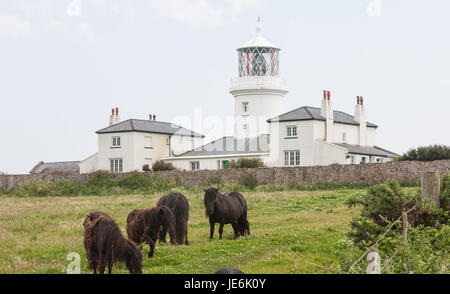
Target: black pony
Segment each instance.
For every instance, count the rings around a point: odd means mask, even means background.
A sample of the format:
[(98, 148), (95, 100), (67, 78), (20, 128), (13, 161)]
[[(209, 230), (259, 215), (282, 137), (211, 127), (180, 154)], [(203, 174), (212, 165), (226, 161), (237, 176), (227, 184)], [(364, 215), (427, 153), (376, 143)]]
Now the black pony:
[(206, 214), (209, 218), (210, 226), (210, 239), (213, 239), (215, 223), (220, 223), (219, 234), (219, 239), (222, 239), (223, 230), (224, 224), (231, 224), (233, 227), (235, 239), (240, 236), (244, 236), (246, 233), (250, 235), (249, 223), (247, 219), (247, 205), (243, 196), (237, 192), (231, 192), (224, 195), (220, 194), (217, 188), (210, 188), (205, 190), (204, 201), (206, 210)]
[[(171, 193), (160, 198), (157, 204), (157, 207), (165, 206), (169, 208), (174, 213), (175, 217), (175, 235), (176, 243), (180, 245), (184, 244), (189, 246), (188, 236), (187, 238), (188, 230), (189, 208), (189, 204), (187, 199), (184, 195), (177, 193)], [(167, 231), (166, 227), (162, 227), (160, 234), (160, 241), (165, 243)], [(171, 235), (171, 242), (173, 241)]]

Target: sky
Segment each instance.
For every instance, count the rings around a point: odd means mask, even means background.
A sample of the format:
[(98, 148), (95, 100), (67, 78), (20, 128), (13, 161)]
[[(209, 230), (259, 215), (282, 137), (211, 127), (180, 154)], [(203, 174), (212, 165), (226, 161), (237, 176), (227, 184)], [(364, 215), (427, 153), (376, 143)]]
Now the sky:
[(97, 151), (97, 130), (107, 127), (112, 107), (119, 107), (121, 119), (147, 119), (149, 114), (155, 114), (158, 120), (170, 122), (193, 121), (187, 127), (206, 135), (205, 142), (226, 135), (232, 135), (232, 129), (217, 130), (210, 125), (213, 117), (230, 118), (234, 111), (234, 101), (229, 92), (231, 79), (238, 76), (237, 48), (255, 36), (256, 20), (261, 17), (264, 37), (282, 48), (280, 59), (280, 75), (287, 80), (289, 92), (285, 98), (285, 112), (303, 106), (321, 107), (322, 90), (331, 90), (334, 109), (353, 114), (357, 96), (364, 96), (368, 121), (377, 124), (377, 145), (400, 154), (414, 147), (433, 144), (450, 144), (450, 0), (312, 0), (306, 1), (292, 0), (0, 0), (0, 171), (11, 174), (27, 173), (40, 161), (46, 162), (83, 160)]

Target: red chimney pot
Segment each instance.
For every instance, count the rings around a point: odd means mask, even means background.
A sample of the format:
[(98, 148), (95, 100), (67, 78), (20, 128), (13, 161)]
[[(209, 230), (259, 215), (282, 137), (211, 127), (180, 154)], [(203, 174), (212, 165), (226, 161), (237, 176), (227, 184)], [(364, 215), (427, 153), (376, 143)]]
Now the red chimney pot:
[(330, 101), (330, 97), (331, 97), (330, 91), (327, 91), (327, 97), (328, 101)]
[(323, 92), (323, 99), (326, 100), (327, 99), (326, 96), (327, 98), (327, 93), (325, 89)]
[(119, 109), (120, 108), (116, 107), (116, 115), (119, 115)]
[(363, 101), (364, 101), (362, 95), (360, 98), (360, 104), (363, 105), (364, 104)]
[(156, 115), (153, 115), (153, 120), (156, 121)]
[(112, 109), (112, 115), (116, 114), (115, 113), (115, 109), (113, 107)]

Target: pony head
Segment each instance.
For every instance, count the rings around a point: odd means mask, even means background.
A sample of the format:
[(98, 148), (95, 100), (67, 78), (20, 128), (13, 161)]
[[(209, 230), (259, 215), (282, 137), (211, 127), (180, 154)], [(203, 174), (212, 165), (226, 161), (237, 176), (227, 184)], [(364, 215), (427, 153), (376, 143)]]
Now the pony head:
[(205, 190), (204, 201), (206, 211), (205, 209), (205, 211), (207, 216), (212, 215), (214, 212), (214, 203), (217, 198), (217, 196), (219, 192), (217, 188), (210, 188)]
[(137, 247), (135, 243), (133, 241), (127, 240), (126, 256), (125, 257), (126, 266), (131, 274), (142, 274), (142, 262), (143, 260), (142, 247)]

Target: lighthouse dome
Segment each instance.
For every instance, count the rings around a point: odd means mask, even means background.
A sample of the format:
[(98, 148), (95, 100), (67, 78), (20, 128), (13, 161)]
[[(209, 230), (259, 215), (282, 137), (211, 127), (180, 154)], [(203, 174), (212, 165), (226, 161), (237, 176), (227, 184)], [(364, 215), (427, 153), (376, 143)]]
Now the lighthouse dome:
[(262, 29), (262, 27), (260, 19), (259, 19), (257, 24), (256, 31), (256, 36), (252, 39), (237, 49), (238, 51), (247, 48), (270, 48), (280, 50), (280, 48), (276, 46), (272, 43), (263, 37), (261, 33)]

